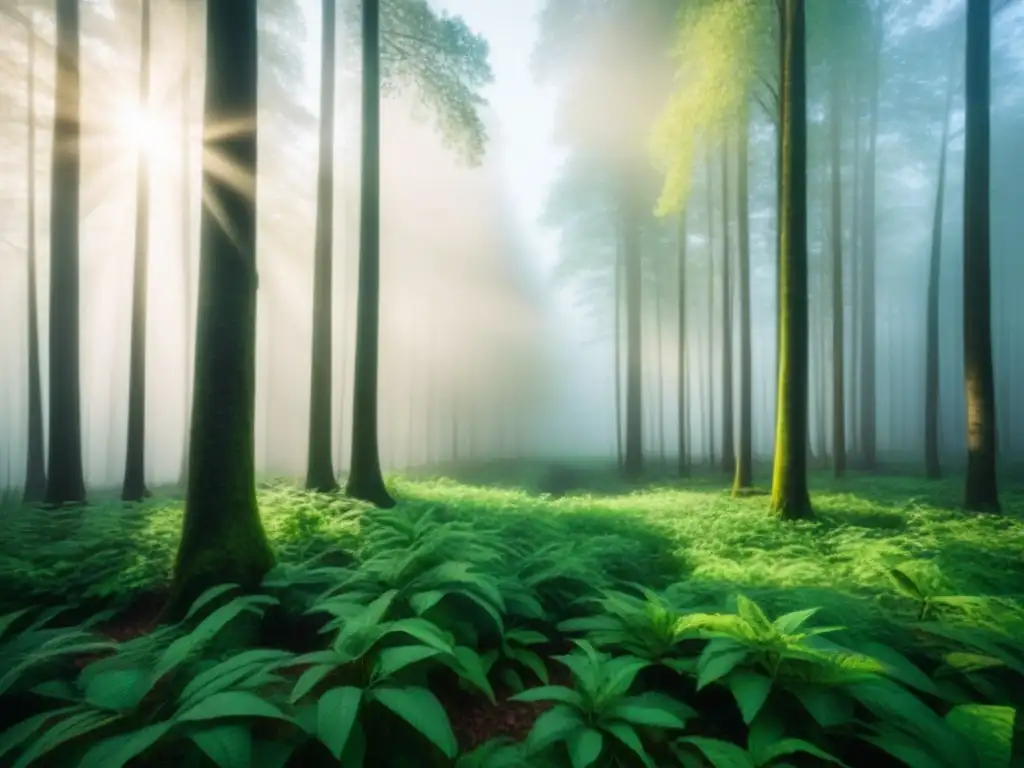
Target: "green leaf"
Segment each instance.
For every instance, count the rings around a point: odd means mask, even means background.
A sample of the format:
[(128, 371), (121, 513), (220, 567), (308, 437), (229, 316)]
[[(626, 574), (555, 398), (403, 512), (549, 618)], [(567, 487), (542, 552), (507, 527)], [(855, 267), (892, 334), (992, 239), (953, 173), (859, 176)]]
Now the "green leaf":
[(283, 651), (268, 649), (252, 649), (235, 655), (197, 674), (182, 690), (179, 699), (182, 703), (223, 689), (253, 674), (257, 667), (289, 658), (291, 654)]
[(134, 709), (150, 690), (155, 682), (145, 670), (128, 668), (107, 670), (91, 677), (85, 689), (84, 696), (85, 701), (100, 709), (124, 713)]
[(312, 666), (304, 670), (296, 682), (289, 698), (289, 703), (295, 704), (307, 694), (329, 674), (339, 668), (337, 664), (322, 664)]
[(725, 646), (715, 646), (710, 642), (699, 657), (697, 670), (698, 674), (697, 690), (699, 690), (730, 673), (750, 655), (750, 649), (732, 644)]
[(86, 752), (77, 768), (121, 768), (135, 758), (141, 755), (171, 730), (172, 722), (159, 722), (132, 732), (111, 737), (94, 745)]
[(214, 694), (176, 716), (177, 721), (187, 722), (208, 721), (231, 717), (265, 717), (291, 722), (290, 718), (277, 707), (254, 693), (238, 690), (221, 692)]
[(919, 739), (892, 728), (875, 725), (876, 735), (863, 735), (862, 740), (875, 746), (881, 750), (901, 761), (911, 768), (949, 768), (950, 764), (929, 755), (923, 747)]
[(484, 665), (479, 655), (473, 649), (463, 646), (455, 646), (454, 651), (454, 664), (452, 668), (461, 678), (475, 687), (486, 696), (492, 704), (496, 701), (493, 689), (488, 680)]
[(538, 752), (557, 742), (567, 739), (570, 734), (586, 726), (576, 710), (564, 705), (558, 705), (543, 713), (536, 719), (526, 740), (528, 749), (534, 752)]
[(434, 648), (443, 653), (453, 653), (453, 647), (451, 643), (434, 623), (421, 618), (413, 618), (409, 619), (400, 619), (389, 623), (386, 630), (387, 634), (404, 633), (426, 645)]
[(870, 642), (857, 647), (860, 652), (872, 657), (882, 663), (886, 674), (904, 684), (933, 695), (939, 695), (937, 688), (931, 679), (902, 654), (887, 646), (877, 643)]
[(542, 683), (547, 684), (549, 680), (548, 671), (540, 655), (532, 651), (521, 648), (509, 647), (506, 653), (508, 658), (521, 664), (533, 672)]
[(401, 670), (420, 661), (437, 656), (440, 652), (435, 648), (421, 645), (402, 646), (383, 649), (378, 656), (373, 674), (373, 679), (379, 681), (389, 678)]
[(218, 597), (231, 591), (241, 588), (240, 585), (233, 583), (226, 583), (214, 586), (204, 591), (191, 605), (186, 615), (184, 620), (187, 621), (197, 614), (200, 610)]
[(821, 608), (812, 608), (791, 612), (778, 617), (772, 624), (774, 628), (779, 634), (786, 635), (792, 635), (812, 616), (818, 612)]
[(509, 701), (528, 702), (550, 701), (558, 702), (582, 709), (583, 701), (579, 693), (569, 688), (562, 686), (541, 686), (529, 689), (510, 697)]
[(92, 710), (87, 710), (73, 714), (50, 726), (33, 741), (14, 764), (12, 768), (25, 768), (40, 758), (72, 740), (80, 737), (114, 721), (118, 718), (109, 714)]
[(609, 708), (603, 716), (607, 720), (618, 719), (634, 725), (649, 727), (672, 729), (684, 729), (688, 719), (695, 717), (697, 713), (689, 707), (667, 695), (656, 692), (648, 692), (621, 700)]
[(714, 768), (757, 768), (746, 750), (732, 743), (712, 738), (699, 737), (684, 737), (678, 742), (691, 745), (701, 752)]
[(975, 704), (964, 704), (953, 708), (946, 715), (946, 722), (970, 741), (978, 757), (980, 765), (989, 768), (1008, 768), (1011, 759), (1016, 711), (1012, 707)]
[(802, 753), (810, 755), (828, 763), (845, 767), (844, 763), (837, 758), (825, 752), (813, 744), (798, 738), (783, 738), (764, 750), (760, 765), (766, 765), (781, 757), (798, 753)]
[(27, 613), (29, 609), (25, 608), (20, 610), (5, 614), (0, 617), (0, 638), (2, 638), (12, 625), (21, 617)]
[(317, 722), (316, 731), (317, 737), (328, 749), (335, 759), (340, 759), (348, 742), (351, 731), (356, 721), (364, 691), (358, 688), (346, 686), (331, 689), (321, 696), (317, 705)]
[(543, 634), (534, 630), (522, 629), (511, 629), (506, 632), (504, 640), (507, 642), (514, 642), (525, 646), (529, 645), (542, 644), (548, 642), (548, 638)]
[(605, 701), (611, 701), (627, 693), (632, 686), (638, 673), (651, 664), (648, 660), (625, 656), (612, 659), (606, 663), (603, 670), (606, 682), (602, 685), (601, 699)]
[(373, 690), (372, 697), (404, 720), (440, 749), (445, 756), (452, 760), (459, 749), (446, 712), (433, 693), (425, 688), (417, 687), (396, 688), (385, 687)]
[(54, 718), (77, 711), (80, 707), (74, 706), (54, 710), (38, 714), (21, 721), (4, 731), (0, 735), (0, 758), (23, 743), (31, 737), (44, 730), (47, 722)]
[(189, 733), (188, 737), (220, 768), (249, 768), (252, 764), (253, 749), (252, 736), (248, 726), (237, 724), (224, 724)]
[(736, 671), (729, 675), (727, 683), (735, 698), (740, 709), (744, 722), (748, 725), (752, 722), (765, 703), (771, 690), (772, 681), (769, 677), (754, 672), (744, 671)]
[(445, 597), (447, 593), (441, 590), (425, 590), (412, 595), (409, 599), (409, 603), (413, 610), (418, 616), (426, 613), (440, 602)]
[(816, 722), (823, 727), (828, 728), (844, 725), (851, 722), (854, 717), (854, 701), (840, 689), (834, 689), (811, 687), (800, 687), (791, 690), (797, 698)]
[(654, 763), (644, 748), (635, 730), (631, 725), (621, 722), (613, 722), (604, 726), (604, 729), (632, 751), (641, 761), (648, 768), (655, 768)]
[(253, 742), (251, 768), (286, 768), (295, 750), (295, 744), (258, 740)]
[(736, 594), (737, 614), (752, 627), (759, 635), (769, 635), (773, 628), (772, 623), (760, 607), (753, 601), (742, 594)]
[(566, 740), (572, 768), (587, 768), (597, 760), (601, 753), (603, 745), (603, 738), (600, 732), (592, 728), (586, 728), (573, 732)]
[(924, 601), (926, 597), (911, 577), (897, 567), (889, 570), (889, 576), (897, 591), (905, 596), (917, 601)]

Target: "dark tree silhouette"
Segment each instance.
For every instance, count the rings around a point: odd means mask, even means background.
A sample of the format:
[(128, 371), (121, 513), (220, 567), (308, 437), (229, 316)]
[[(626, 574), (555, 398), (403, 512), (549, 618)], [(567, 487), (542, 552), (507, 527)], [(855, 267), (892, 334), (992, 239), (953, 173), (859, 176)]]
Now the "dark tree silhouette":
[(678, 473), (680, 477), (688, 477), (690, 473), (688, 401), (687, 378), (688, 380), (687, 354), (687, 209), (683, 208), (679, 215), (678, 226), (678, 348), (678, 434), (679, 438)]

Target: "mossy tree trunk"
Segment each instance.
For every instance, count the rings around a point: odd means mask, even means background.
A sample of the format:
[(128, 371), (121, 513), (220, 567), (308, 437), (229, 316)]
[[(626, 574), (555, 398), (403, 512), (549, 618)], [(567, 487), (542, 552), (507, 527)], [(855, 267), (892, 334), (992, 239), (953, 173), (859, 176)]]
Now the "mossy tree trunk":
[(747, 491), (753, 486), (753, 439), (752, 394), (751, 289), (749, 206), (749, 114), (745, 108), (740, 120), (740, 133), (738, 145), (737, 189), (737, 209), (739, 266), (738, 272), (740, 354), (739, 417), (740, 423), (733, 483), (733, 494), (738, 495)]
[[(122, 501), (138, 502), (148, 495), (145, 480), (146, 347), (149, 225), (149, 160), (147, 151), (139, 147), (136, 153), (136, 204), (130, 348), (127, 438), (125, 471), (122, 489)], [(139, 89), (139, 108), (144, 114), (149, 108), (150, 40), (150, 0), (141, 0), (141, 23)]]
[(831, 282), (832, 326), (832, 455), (834, 477), (843, 478), (846, 470), (846, 415), (845, 392), (845, 344), (843, 262), (842, 188), (841, 159), (842, 140), (841, 123), (842, 118), (841, 95), (843, 84), (841, 65), (837, 55), (831, 63), (830, 104), (831, 196), (831, 245), (832, 267)]
[(306, 489), (319, 492), (332, 492), (338, 489), (332, 461), (332, 332), (334, 181), (335, 42), (336, 38), (335, 0), (322, 0), (322, 28), (320, 106), (319, 165), (317, 183), (317, 203), (313, 292), (313, 326)]
[(257, 52), (257, 0), (238, 0), (232, 3), (207, 3), (205, 125), (205, 150), (244, 172), (242, 184), (204, 167), (203, 184), (218, 210), (203, 206), (200, 223), (200, 259), (194, 395), (191, 425), (189, 472), (182, 536), (176, 559), (172, 590), (165, 617), (175, 619), (209, 586), (231, 581), (249, 589), (256, 587), (275, 561), (259, 517), (255, 490), (254, 449), (256, 297)]
[(640, 479), (644, 470), (643, 444), (642, 373), (642, 249), (636, 184), (628, 178), (624, 185), (621, 203), (623, 222), (623, 235), (626, 329), (626, 353), (627, 359), (625, 448), (623, 470), (626, 477), (632, 480)]
[(678, 402), (678, 473), (680, 477), (688, 477), (690, 473), (690, 463), (688, 434), (689, 430), (689, 421), (687, 348), (687, 212), (685, 208), (679, 215), (677, 244), (678, 250), (678, 388), (677, 392)]
[(784, 26), (784, 64), (781, 80), (782, 179), (779, 280), (780, 344), (777, 415), (771, 509), (782, 520), (813, 518), (807, 486), (808, 360), (807, 150), (805, 0), (785, 0), (782, 10)]
[(394, 501), (386, 489), (381, 471), (378, 440), (378, 388), (380, 273), (379, 255), (380, 231), (380, 0), (362, 0), (362, 117), (360, 237), (353, 400), (352, 445), (346, 493), (350, 496), (384, 507), (394, 506)]
[(925, 475), (931, 479), (938, 479), (942, 477), (939, 437), (940, 399), (940, 385), (939, 366), (940, 362), (939, 329), (940, 290), (943, 221), (944, 217), (946, 164), (951, 123), (955, 73), (953, 66), (957, 60), (956, 55), (950, 55), (951, 67), (948, 77), (945, 110), (941, 138), (935, 204), (932, 227), (927, 292), (924, 441)]
[(722, 410), (721, 414), (722, 442), (722, 469), (728, 474), (734, 474), (735, 467), (733, 351), (731, 255), (729, 159), (729, 131), (723, 141), (721, 158), (722, 232), (722, 296), (721, 316), (722, 338), (721, 356), (722, 386)]
[(51, 266), (50, 270), (49, 379), (49, 431), (47, 484), (44, 497), (47, 504), (84, 503), (86, 499), (82, 459), (79, 324), (79, 206), (81, 167), (80, 118), (80, 37), (79, 0), (56, 0), (56, 49), (57, 61), (51, 178), (50, 223)]
[(965, 484), (964, 505), (969, 511), (1000, 512), (996, 473), (996, 410), (992, 354), (990, 253), (990, 123), (991, 0), (967, 0), (965, 94), (965, 146), (963, 278), (964, 360), (968, 457)]
[(38, 320), (36, 217), (35, 200), (36, 196), (35, 65), (36, 32), (33, 23), (33, 17), (30, 12), (27, 26), (28, 60), (27, 91), (28, 110), (27, 116), (27, 276), (28, 382), (28, 424), (26, 466), (26, 473), (23, 497), (24, 503), (35, 503), (43, 500), (46, 489), (46, 476), (39, 335)]

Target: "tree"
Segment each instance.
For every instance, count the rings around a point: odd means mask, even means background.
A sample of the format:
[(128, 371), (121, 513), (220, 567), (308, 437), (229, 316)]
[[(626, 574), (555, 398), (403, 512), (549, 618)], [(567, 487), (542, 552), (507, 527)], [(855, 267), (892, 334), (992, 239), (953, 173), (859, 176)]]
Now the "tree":
[(336, 44), (335, 0), (322, 0), (322, 37), (321, 60), (319, 159), (315, 245), (315, 264), (313, 288), (313, 338), (312, 343), (310, 405), (306, 486), (310, 490), (328, 493), (337, 489), (332, 460), (331, 415), (332, 393), (332, 327), (334, 171), (335, 50)]
[(931, 239), (927, 293), (925, 381), (925, 473), (928, 478), (939, 479), (942, 475), (939, 440), (939, 420), (940, 398), (939, 364), (940, 360), (939, 337), (940, 286), (943, 218), (945, 202), (946, 161), (948, 150), (957, 57), (951, 53), (950, 58), (951, 67), (947, 79), (947, 89), (937, 176), (936, 196)]
[(192, 170), (191, 135), (191, 94), (192, 68), (191, 25), (192, 17), (190, 0), (181, 3), (183, 18), (183, 54), (180, 103), (181, 109), (180, 129), (181, 151), (180, 159), (181, 191), (181, 233), (183, 292), (183, 333), (185, 362), (183, 366), (185, 419), (183, 431), (183, 442), (179, 472), (178, 484), (184, 488), (187, 484), (191, 404), (193, 356), (193, 330), (194, 322), (192, 260), (192, 197), (191, 192)]
[(963, 286), (964, 362), (968, 454), (964, 498), (964, 506), (971, 511), (1000, 512), (996, 474), (996, 411), (992, 360), (990, 250), (990, 114), (991, 0), (968, 0), (966, 21), (965, 114), (964, 245)]
[(731, 270), (730, 206), (729, 202), (730, 190), (728, 165), (730, 129), (723, 140), (721, 160), (722, 202), (722, 232), (723, 236), (722, 259), (722, 361), (722, 467), (726, 473), (733, 474), (735, 470), (734, 401), (733, 366), (733, 333), (732, 322), (733, 304)]
[(749, 215), (749, 113), (740, 121), (741, 131), (738, 149), (738, 204), (737, 211), (739, 246), (739, 267), (738, 286), (740, 306), (740, 390), (739, 394), (740, 426), (732, 493), (739, 495), (749, 490), (753, 484), (752, 366), (751, 333), (751, 267)]
[(687, 386), (689, 372), (687, 364), (687, 236), (687, 211), (685, 209), (679, 213), (677, 246), (678, 250), (678, 422), (679, 449), (678, 472), (680, 477), (687, 477), (690, 473), (690, 459), (688, 447), (689, 415), (688, 391)]
[(626, 170), (623, 174), (626, 180), (621, 191), (620, 204), (623, 245), (626, 321), (626, 350), (627, 362), (626, 385), (626, 420), (623, 471), (628, 479), (635, 480), (640, 478), (644, 470), (642, 423), (642, 273), (640, 220), (641, 210), (636, 184), (632, 182), (630, 170)]
[(780, 6), (783, 54), (783, 66), (780, 91), (782, 144), (780, 220), (779, 306), (780, 356), (771, 510), (782, 520), (806, 519), (813, 516), (807, 485), (808, 363), (808, 266), (807, 239), (807, 134), (805, 0), (785, 0)]
[(33, 21), (34, 17), (30, 15), (26, 20), (28, 68), (27, 83), (27, 205), (27, 259), (28, 367), (28, 435), (26, 461), (26, 472), (23, 500), (26, 504), (42, 501), (46, 491), (46, 468), (44, 456), (44, 443), (38, 318), (36, 219), (36, 116), (35, 95), (36, 33)]
[(50, 223), (51, 256), (49, 350), (49, 419), (48, 472), (45, 500), (48, 504), (84, 503), (86, 498), (82, 459), (80, 387), (79, 312), (79, 202), (81, 167), (80, 142), (80, 33), (78, 0), (56, 0), (56, 51), (57, 61), (51, 178)]
[(233, 3), (207, 3), (206, 44), (206, 88), (204, 108), (204, 154), (217, 156), (227, 166), (242, 172), (228, 177), (204, 163), (203, 181), (209, 201), (201, 213), (199, 297), (188, 481), (182, 536), (175, 563), (172, 591), (164, 616), (176, 619), (203, 590), (216, 583), (233, 582), (245, 588), (255, 588), (274, 561), (257, 509), (254, 470), (255, 345), (257, 272), (256, 267), (257, 77), (257, 0), (239, 0)]
[[(130, 348), (127, 443), (125, 471), (122, 490), (122, 501), (139, 501), (148, 495), (145, 480), (146, 343), (149, 229), (149, 187), (148, 154), (142, 146), (136, 148), (136, 210)], [(141, 11), (140, 67), (139, 80), (139, 109), (144, 112), (149, 109), (150, 43), (150, 0), (142, 0)]]
[(834, 476), (840, 478), (844, 476), (846, 467), (845, 381), (844, 318), (845, 308), (843, 282), (842, 221), (842, 179), (841, 174), (842, 122), (841, 94), (843, 85), (841, 63), (837, 56), (831, 63), (830, 71), (829, 100), (831, 174), (831, 215), (830, 238), (831, 250), (832, 354), (832, 447)]

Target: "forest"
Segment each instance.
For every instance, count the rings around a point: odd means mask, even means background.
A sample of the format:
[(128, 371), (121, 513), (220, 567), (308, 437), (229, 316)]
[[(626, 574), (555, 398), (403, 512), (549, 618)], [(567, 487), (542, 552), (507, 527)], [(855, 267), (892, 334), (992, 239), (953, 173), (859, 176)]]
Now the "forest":
[(1024, 768), (1024, 314), (1016, 307), (1024, 282), (1024, 3), (1020, 0), (0, 0), (0, 768), (293, 768), (311, 766), (423, 768)]

